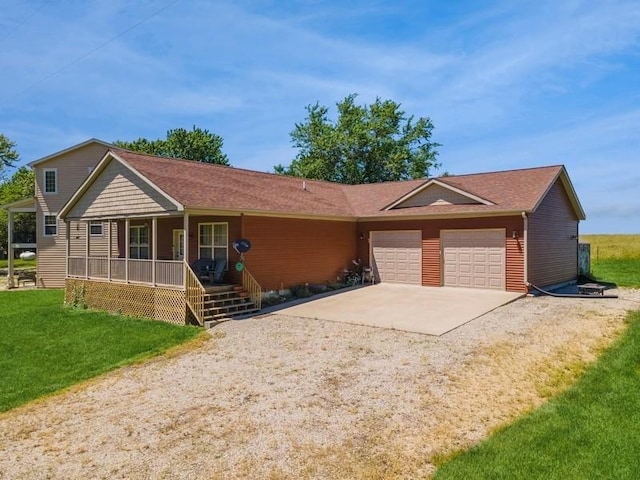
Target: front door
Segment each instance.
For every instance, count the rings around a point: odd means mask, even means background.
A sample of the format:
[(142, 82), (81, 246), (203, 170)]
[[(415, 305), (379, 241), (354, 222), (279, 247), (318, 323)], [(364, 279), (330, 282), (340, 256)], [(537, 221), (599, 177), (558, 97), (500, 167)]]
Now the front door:
[(184, 229), (173, 229), (173, 260), (184, 260)]

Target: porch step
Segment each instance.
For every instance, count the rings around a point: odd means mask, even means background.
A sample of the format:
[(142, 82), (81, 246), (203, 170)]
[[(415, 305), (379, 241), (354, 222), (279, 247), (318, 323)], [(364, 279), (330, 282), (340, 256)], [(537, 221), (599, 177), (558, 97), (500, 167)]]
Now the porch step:
[(221, 322), (230, 319), (234, 318), (236, 316), (253, 314), (259, 312), (259, 310), (255, 308), (245, 310), (236, 312), (231, 315), (227, 315), (221, 314), (221, 316), (216, 316), (216, 318), (206, 319), (204, 322), (204, 327), (208, 329), (213, 327), (217, 325)]
[(210, 328), (222, 321), (228, 319), (241, 315), (245, 315), (258, 312), (258, 310), (253, 302), (249, 297), (248, 293), (242, 286), (236, 285), (230, 285), (226, 286), (217, 286), (214, 288), (207, 288), (207, 294), (205, 295), (204, 304), (205, 309), (204, 322), (205, 328)]
[(242, 315), (246, 315), (259, 312), (257, 311), (259, 310), (252, 305), (251, 307), (239, 310), (232, 312), (215, 314), (205, 318), (205, 324), (208, 322), (214, 322), (218, 323), (218, 322), (236, 317)]
[(228, 312), (237, 310), (241, 307), (244, 307), (248, 305), (255, 305), (250, 299), (235, 299), (234, 303), (213, 303), (205, 304), (206, 315), (223, 312)]
[(205, 299), (205, 303), (204, 301), (205, 308), (211, 308), (224, 306), (228, 305), (232, 305), (250, 300), (248, 297), (233, 296), (235, 297), (228, 297), (216, 299)]

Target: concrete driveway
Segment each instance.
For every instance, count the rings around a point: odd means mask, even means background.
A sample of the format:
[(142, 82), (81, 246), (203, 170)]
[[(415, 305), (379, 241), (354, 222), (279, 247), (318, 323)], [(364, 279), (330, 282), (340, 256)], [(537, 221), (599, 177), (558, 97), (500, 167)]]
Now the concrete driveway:
[(522, 296), (524, 294), (501, 291), (463, 288), (414, 286), (383, 283), (335, 294), (276, 311), (282, 315), (311, 318), (394, 329), (439, 336)]

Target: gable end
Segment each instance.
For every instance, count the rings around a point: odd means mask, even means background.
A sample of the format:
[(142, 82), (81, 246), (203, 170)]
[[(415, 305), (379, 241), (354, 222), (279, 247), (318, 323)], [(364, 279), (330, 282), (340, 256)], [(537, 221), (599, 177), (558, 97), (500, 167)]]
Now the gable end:
[(65, 218), (101, 218), (120, 216), (129, 216), (143, 214), (156, 214), (177, 211), (179, 207), (150, 185), (119, 161), (111, 159), (95, 179), (75, 202), (71, 209), (66, 213)]
[(492, 205), (492, 203), (477, 196), (436, 180), (431, 180), (422, 186), (391, 204), (384, 210), (428, 206), (453, 205)]

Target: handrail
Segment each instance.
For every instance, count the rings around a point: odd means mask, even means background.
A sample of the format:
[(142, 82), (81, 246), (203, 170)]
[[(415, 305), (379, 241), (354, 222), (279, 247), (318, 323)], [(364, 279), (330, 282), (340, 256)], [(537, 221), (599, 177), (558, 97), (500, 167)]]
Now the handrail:
[(193, 271), (188, 263), (184, 260), (185, 270), (185, 299), (188, 306), (201, 326), (204, 326), (204, 319), (205, 315), (204, 300), (206, 292), (203, 286), (196, 275)]
[(261, 309), (262, 297), (262, 289), (260, 285), (245, 267), (242, 271), (242, 280), (243, 286), (247, 291), (256, 308), (259, 310)]

